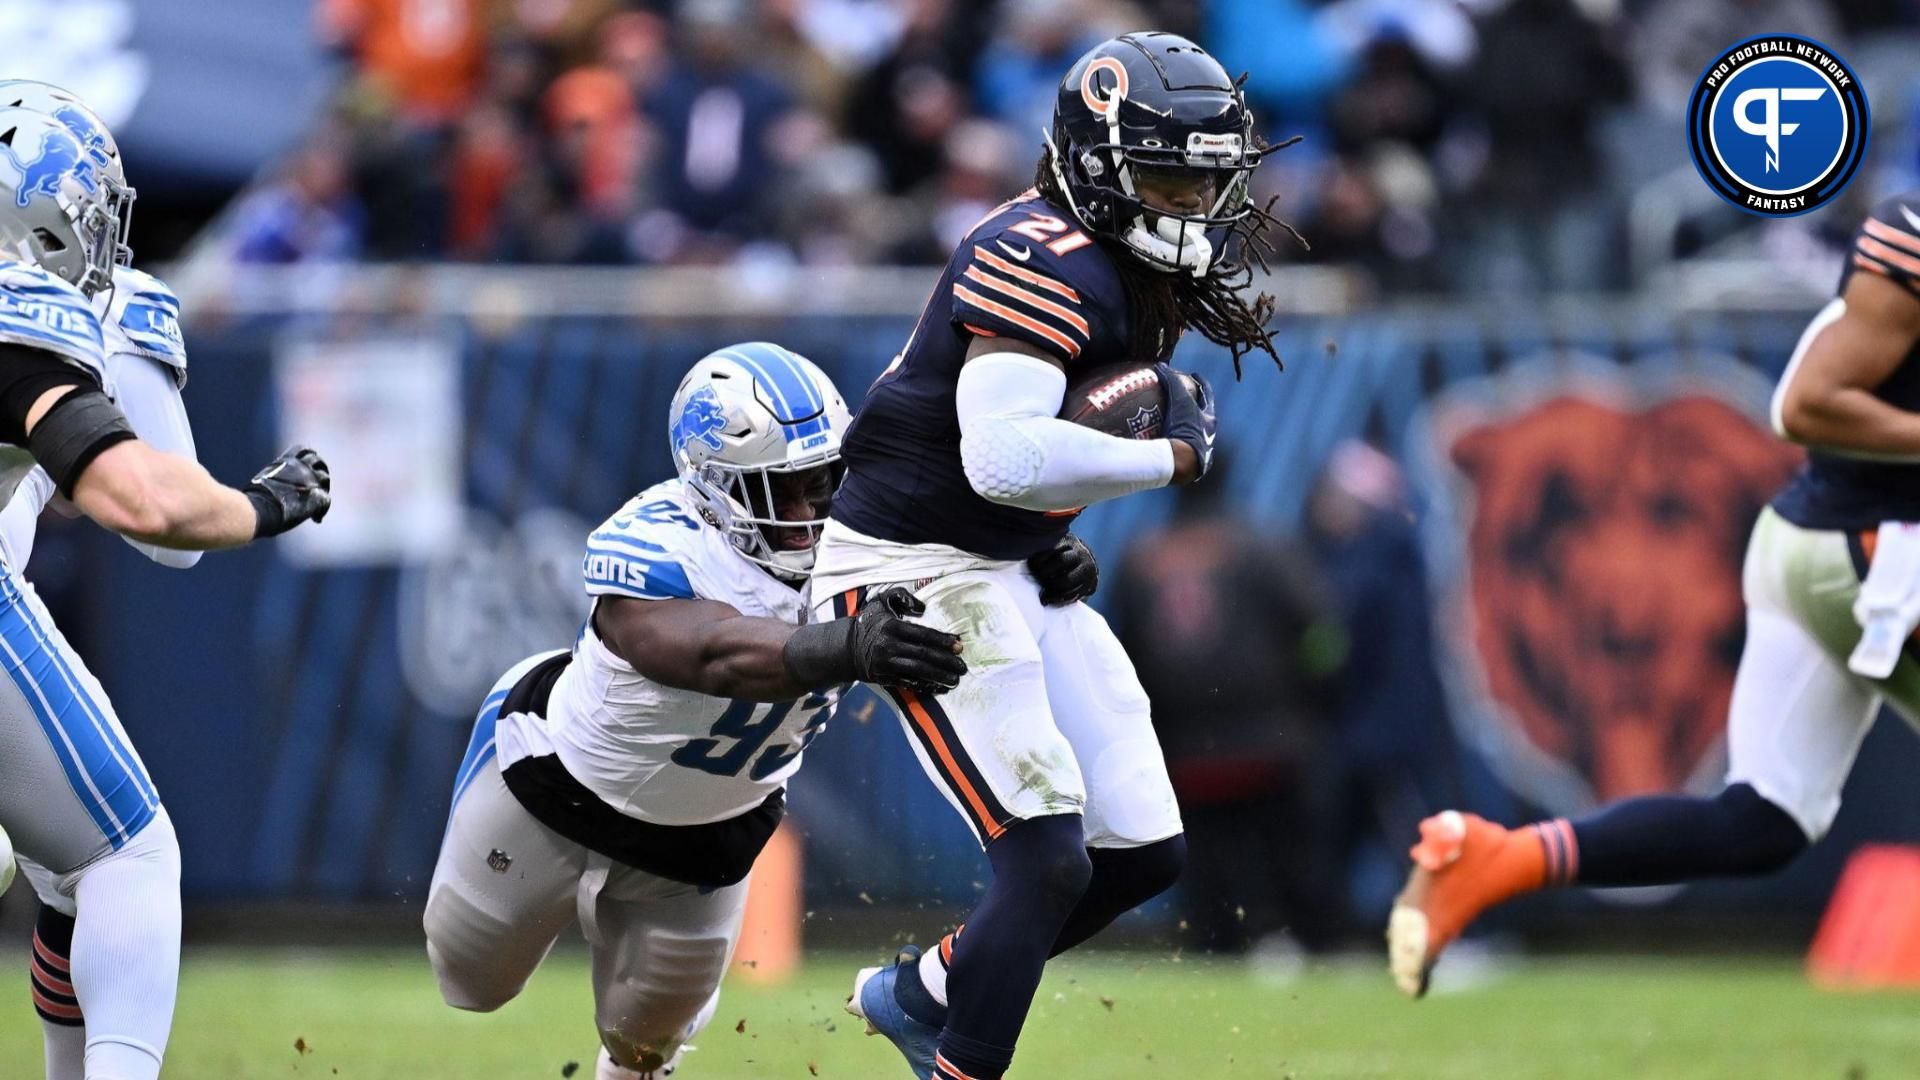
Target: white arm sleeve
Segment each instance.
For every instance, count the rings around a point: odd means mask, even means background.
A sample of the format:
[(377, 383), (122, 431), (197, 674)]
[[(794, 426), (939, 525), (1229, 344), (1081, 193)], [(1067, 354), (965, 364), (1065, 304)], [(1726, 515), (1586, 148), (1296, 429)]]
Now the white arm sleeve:
[(0, 513), (0, 545), (8, 565), (23, 573), (31, 557), (41, 511), (56, 493), (54, 483), (44, 469), (34, 467), (20, 482), (11, 499)]
[(957, 384), (956, 407), (960, 427), (962, 464), (972, 489), (990, 501), (1036, 511), (1066, 510), (1170, 483), (1174, 472), (1173, 446), (1166, 440), (1136, 440), (1117, 437), (1058, 418), (1066, 389), (1066, 373), (1043, 359), (1011, 352), (982, 355), (964, 362)]
[[(110, 356), (118, 404), (138, 437), (155, 449), (191, 459), (197, 459), (195, 444), (175, 371), (158, 360), (126, 353)], [(178, 569), (192, 568), (199, 560), (202, 552), (170, 549), (123, 537), (133, 548), (160, 565)]]

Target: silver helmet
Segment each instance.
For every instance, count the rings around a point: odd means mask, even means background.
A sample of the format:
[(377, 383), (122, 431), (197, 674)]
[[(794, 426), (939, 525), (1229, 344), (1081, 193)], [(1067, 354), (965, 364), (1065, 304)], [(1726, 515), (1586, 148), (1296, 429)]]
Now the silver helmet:
[[(723, 532), (744, 557), (788, 581), (805, 580), (811, 572), (815, 546), (841, 472), (839, 448), (852, 416), (832, 381), (811, 361), (777, 345), (754, 341), (719, 350), (699, 360), (681, 381), (670, 406), (669, 433), (674, 463), (691, 500), (709, 525)], [(800, 520), (781, 517), (781, 508), (801, 496), (811, 505), (811, 515)]]
[(127, 182), (122, 158), (114, 136), (102, 118), (71, 93), (55, 85), (30, 79), (0, 80), (0, 108), (23, 108), (51, 116), (65, 125), (94, 157), (108, 207), (116, 226), (116, 261), (124, 266), (131, 263), (132, 252), (128, 242), (135, 191)]
[(124, 247), (125, 211), (133, 193), (122, 181), (118, 155), (104, 128), (76, 102), (57, 102), (54, 113), (0, 105), (0, 244), (5, 256), (39, 264), (91, 296), (109, 289)]

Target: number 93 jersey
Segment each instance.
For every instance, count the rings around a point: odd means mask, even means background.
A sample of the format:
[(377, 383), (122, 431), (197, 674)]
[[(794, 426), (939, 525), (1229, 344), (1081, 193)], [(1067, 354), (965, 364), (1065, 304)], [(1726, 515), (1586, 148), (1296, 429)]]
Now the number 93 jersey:
[[(608, 804), (633, 818), (659, 825), (690, 826), (729, 820), (757, 807), (798, 769), (804, 749), (824, 728), (840, 692), (831, 691), (780, 704), (726, 699), (660, 684), (639, 674), (600, 640), (589, 619), (574, 647), (572, 659), (555, 683), (544, 718), (522, 713), (503, 718), (497, 735), (502, 769), (525, 757), (556, 754), (569, 773)], [(806, 593), (786, 585), (742, 556), (720, 532), (701, 523), (677, 478), (646, 489), (589, 535), (584, 565), (585, 588), (590, 596), (651, 600), (700, 599), (724, 602), (747, 616), (770, 618), (798, 625), (807, 619)]]

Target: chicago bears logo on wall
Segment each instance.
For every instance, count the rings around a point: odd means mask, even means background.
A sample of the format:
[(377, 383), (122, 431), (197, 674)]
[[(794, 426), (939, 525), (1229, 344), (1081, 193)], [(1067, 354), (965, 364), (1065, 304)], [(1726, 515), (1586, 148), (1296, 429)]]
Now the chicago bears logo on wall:
[(1459, 577), (1440, 583), (1439, 640), (1457, 718), (1517, 793), (1554, 812), (1576, 812), (1599, 801), (1714, 782), (1744, 627), (1740, 569), (1746, 538), (1760, 509), (1800, 460), (1800, 451), (1776, 439), (1761, 421), (1767, 387), (1752, 372), (1727, 362), (1721, 379), (1647, 361), (1654, 373), (1558, 359), (1463, 385), (1438, 399), (1424, 425), (1435, 569)]

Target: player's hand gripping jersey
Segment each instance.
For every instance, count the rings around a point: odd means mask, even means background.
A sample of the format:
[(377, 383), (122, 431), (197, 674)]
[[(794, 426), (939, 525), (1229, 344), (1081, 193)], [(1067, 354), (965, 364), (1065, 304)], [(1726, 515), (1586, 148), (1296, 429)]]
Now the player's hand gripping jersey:
[[(839, 691), (830, 691), (779, 704), (728, 700), (659, 684), (640, 675), (605, 644), (589, 624), (578, 638), (570, 661), (554, 683), (544, 719), (524, 712), (503, 718), (498, 735), (501, 768), (508, 769), (524, 758), (554, 754), (573, 776), (611, 807), (643, 822), (668, 826), (695, 826), (733, 819), (769, 801), (800, 766), (802, 751), (823, 730)], [(744, 615), (771, 618), (796, 625), (805, 621), (805, 592), (786, 585), (749, 560), (718, 531), (701, 525), (679, 479), (648, 487), (590, 535), (584, 567), (586, 591), (592, 596), (649, 600), (704, 599), (727, 603)]]
[(956, 248), (905, 349), (871, 390), (846, 440), (844, 455), (852, 470), (834, 501), (834, 517), (865, 536), (902, 544), (939, 543), (993, 559), (1023, 559), (1052, 547), (1067, 530), (1075, 513), (1034, 511), (989, 501), (974, 490), (963, 469), (955, 390), (970, 343), (980, 334), (1011, 338), (1040, 349), (1073, 372), (1126, 359), (1129, 332), (1125, 294), (1111, 255), (1075, 225), (1071, 215), (1030, 191), (995, 210)]
[[(1771, 505), (1785, 519), (1806, 529), (1873, 530), (1885, 521), (1920, 521), (1920, 462), (1870, 459), (1809, 447), (1807, 464)], [(1843, 294), (1855, 272), (1883, 275), (1920, 298), (1920, 194), (1919, 190), (1880, 202), (1857, 230), (1835, 294)], [(1920, 413), (1920, 345), (1916, 345), (1892, 374), (1870, 392), (1901, 410)], [(1806, 331), (1801, 348), (1845, 310), (1837, 299)], [(1791, 381), (1791, 370), (1781, 385)]]

